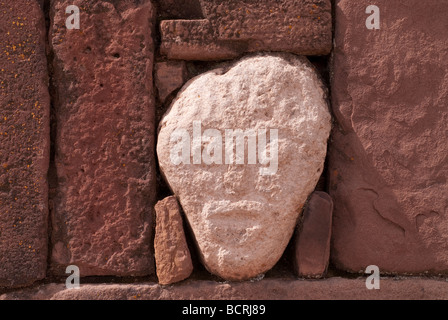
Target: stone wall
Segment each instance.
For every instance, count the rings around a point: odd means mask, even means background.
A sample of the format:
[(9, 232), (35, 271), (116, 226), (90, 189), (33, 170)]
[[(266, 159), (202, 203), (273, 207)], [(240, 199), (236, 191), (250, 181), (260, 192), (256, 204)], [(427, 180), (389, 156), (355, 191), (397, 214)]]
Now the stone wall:
[[(2, 298), (52, 297), (69, 275), (68, 265), (80, 271), (81, 282), (141, 283), (134, 286), (140, 292), (147, 282), (178, 286), (181, 293), (201, 284), (199, 299), (216, 289), (220, 281), (241, 281), (245, 294), (239, 298), (251, 298), (264, 286), (287, 290), (288, 285), (297, 286), (296, 278), (321, 278), (322, 288), (337, 282), (337, 289), (357, 283), (332, 278), (362, 276), (368, 266), (377, 266), (382, 275), (444, 275), (448, 273), (448, 2), (444, 0), (375, 1), (335, 0), (18, 0), (0, 4), (0, 292), (12, 292)], [(121, 298), (107, 293), (108, 288), (88, 288), (86, 298), (90, 293), (105, 289), (105, 298)], [(230, 295), (220, 290), (213, 298), (224, 298)], [(48, 284), (48, 295), (35, 288)], [(300, 297), (286, 292), (284, 298)]]

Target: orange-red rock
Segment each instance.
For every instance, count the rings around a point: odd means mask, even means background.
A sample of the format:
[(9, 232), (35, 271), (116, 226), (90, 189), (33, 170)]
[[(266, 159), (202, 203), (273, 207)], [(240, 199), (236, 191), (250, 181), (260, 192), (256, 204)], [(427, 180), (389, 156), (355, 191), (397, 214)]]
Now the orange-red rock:
[(45, 50), (45, 23), (40, 1), (32, 0), (0, 1), (0, 181), (0, 287), (14, 287), (28, 285), (45, 277), (46, 273), (47, 247), (48, 201), (47, 174), (49, 162), (50, 140), (49, 128), (50, 99), (48, 91), (48, 77)]
[(295, 244), (294, 265), (296, 274), (300, 277), (313, 278), (320, 278), (325, 276), (329, 261), (330, 253), (330, 246), (332, 222), (333, 203), (331, 198), (327, 193), (319, 191), (315, 191), (311, 195), (304, 210), (300, 229), (296, 231), (295, 239)]
[(193, 266), (183, 227), (183, 223), (178, 202), (174, 196), (170, 196), (158, 202), (155, 207), (156, 215), (156, 227), (154, 244), (155, 252), (156, 270), (159, 283), (165, 285), (181, 281), (189, 277), (193, 270)]
[[(150, 1), (74, 1), (52, 1), (50, 40), (54, 55), (53, 66), (56, 91), (55, 104), (57, 130), (55, 141), (56, 146), (55, 163), (57, 175), (57, 188), (52, 215), (52, 268), (57, 273), (64, 273), (66, 265), (73, 264), (79, 266), (81, 276), (96, 275), (141, 276), (151, 274), (154, 270), (151, 248), (153, 206), (155, 202), (154, 117), (155, 110), (152, 83), (155, 11)], [(78, 5), (81, 10), (81, 21), (80, 30), (66, 30), (65, 25), (65, 8), (70, 4)]]
[(448, 272), (448, 179), (448, 76), (448, 21), (446, 17), (448, 10), (448, 2), (435, 0), (398, 2), (382, 0), (374, 1), (380, 10), (380, 30), (368, 30), (364, 23), (371, 13), (365, 14), (367, 3), (350, 0), (336, 1), (336, 24), (332, 87), (333, 109), (338, 122), (334, 129), (330, 149), (330, 192), (334, 201), (334, 211), (332, 259), (336, 266), (342, 269), (362, 273), (368, 265), (377, 265), (382, 273), (389, 272), (397, 273)]

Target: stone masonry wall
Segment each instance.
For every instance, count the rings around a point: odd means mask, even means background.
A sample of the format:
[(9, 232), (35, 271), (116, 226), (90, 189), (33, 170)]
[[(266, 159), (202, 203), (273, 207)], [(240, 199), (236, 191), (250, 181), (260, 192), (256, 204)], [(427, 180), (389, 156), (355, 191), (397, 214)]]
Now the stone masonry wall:
[[(110, 281), (112, 287), (90, 285), (76, 297), (90, 299), (103, 291), (107, 299), (125, 299), (132, 287), (145, 298), (154, 299), (164, 295), (175, 298), (299, 298), (306, 290), (331, 290), (324, 294), (309, 294), (310, 298), (337, 297), (337, 292), (358, 285), (351, 275), (362, 276), (372, 264), (383, 275), (448, 275), (447, 237), (448, 191), (448, 19), (448, 0), (367, 1), (343, 0), (70, 0), (0, 1), (0, 295), (0, 299), (31, 298), (74, 298), (64, 287), (69, 265), (80, 273), (81, 283)], [(316, 284), (310, 281), (297, 284), (296, 278), (321, 279)], [(427, 282), (429, 287), (440, 287), (440, 282)], [(230, 281), (229, 291), (219, 282)], [(258, 294), (273, 289), (276, 295)], [(404, 291), (415, 287), (403, 282)], [(383, 297), (394, 297), (393, 289)]]

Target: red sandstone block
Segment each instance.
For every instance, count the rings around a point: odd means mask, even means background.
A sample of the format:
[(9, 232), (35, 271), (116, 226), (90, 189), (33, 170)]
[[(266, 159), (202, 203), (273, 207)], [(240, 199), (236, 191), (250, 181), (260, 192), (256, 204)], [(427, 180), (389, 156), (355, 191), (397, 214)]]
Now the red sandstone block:
[(199, 60), (209, 60), (232, 59), (245, 52), (268, 51), (285, 51), (303, 55), (324, 55), (330, 52), (332, 44), (332, 29), (331, 0), (231, 0), (227, 1), (215, 0), (200, 0), (205, 20), (166, 20), (161, 22), (161, 33), (162, 37), (161, 52), (170, 59)]
[(46, 273), (47, 247), (48, 201), (47, 178), (50, 145), (49, 122), (50, 99), (48, 91), (48, 79), (45, 49), (45, 24), (43, 12), (38, 1), (17, 0), (0, 2), (0, 172), (0, 287), (16, 287), (30, 284), (45, 277)]
[(222, 60), (236, 58), (243, 50), (242, 45), (236, 42), (228, 43), (215, 39), (215, 32), (212, 25), (209, 20), (205, 19), (200, 20), (168, 20), (162, 21), (160, 27), (161, 31), (162, 41), (160, 49), (162, 54), (166, 55), (168, 59), (193, 60)]
[[(153, 57), (154, 47), (153, 43), (155, 15), (154, 8), (149, 0), (136, 2), (122, 1), (68, 1), (52, 1), (51, 45), (54, 51), (54, 77), (57, 94), (55, 104), (57, 119), (55, 164), (57, 173), (57, 188), (52, 215), (52, 267), (56, 273), (64, 273), (66, 266), (72, 264), (79, 266), (81, 276), (95, 275), (142, 276), (154, 272), (153, 257), (151, 250), (153, 206), (155, 202), (155, 161), (154, 157), (155, 109), (152, 84)], [(73, 3), (81, 9), (80, 30), (67, 30), (65, 26), (65, 8)]]
[(349, 0), (336, 1), (336, 23), (332, 87), (333, 111), (339, 123), (334, 129), (330, 146), (330, 192), (334, 201), (334, 218), (332, 258), (338, 268), (362, 273), (368, 265), (377, 265), (381, 272), (406, 273), (417, 273), (428, 271), (436, 273), (448, 271), (448, 197), (448, 133), (447, 129), (448, 113), (448, 26), (447, 22), (448, 2), (435, 0), (401, 2), (381, 0), (373, 2), (380, 10), (379, 29), (370, 30), (366, 26), (366, 21), (373, 12), (366, 13), (367, 4), (361, 1)]

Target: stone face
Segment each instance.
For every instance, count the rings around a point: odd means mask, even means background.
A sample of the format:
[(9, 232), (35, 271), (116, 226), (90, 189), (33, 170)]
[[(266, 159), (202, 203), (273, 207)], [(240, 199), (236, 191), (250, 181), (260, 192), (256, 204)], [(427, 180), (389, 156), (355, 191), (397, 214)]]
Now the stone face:
[(333, 204), (331, 197), (326, 192), (317, 191), (312, 193), (304, 210), (301, 229), (297, 232), (295, 240), (295, 251), (294, 260), (295, 272), (299, 277), (314, 278), (320, 278), (325, 276), (329, 261), (330, 253), (330, 246), (332, 222)]
[[(209, 271), (226, 279), (237, 280), (247, 279), (266, 272), (278, 261), (289, 241), (301, 209), (308, 196), (313, 190), (322, 172), (331, 120), (325, 97), (326, 93), (315, 71), (305, 58), (289, 54), (259, 54), (202, 74), (188, 82), (181, 90), (160, 124), (157, 151), (161, 170), (170, 186), (178, 198), (194, 233), (203, 263)], [(235, 149), (235, 140), (242, 142), (247, 146), (242, 154), (240, 148), (232, 155), (224, 150)], [(248, 139), (233, 138), (230, 130), (240, 130), (248, 135)], [(202, 143), (196, 138), (203, 133)], [(186, 149), (180, 153), (179, 146)]]
[(406, 4), (383, 0), (374, 2), (380, 9), (380, 30), (367, 30), (364, 23), (369, 15), (365, 14), (366, 4), (355, 1), (336, 1), (336, 22), (332, 88), (333, 106), (338, 125), (333, 131), (330, 155), (330, 193), (335, 201), (332, 258), (336, 266), (342, 269), (356, 272), (365, 270), (368, 265), (376, 264), (382, 272), (403, 273), (448, 272), (448, 200), (447, 195), (448, 155), (448, 79), (446, 72), (448, 65), (448, 22), (446, 18), (448, 1), (407, 1)]
[(45, 24), (43, 12), (38, 1), (17, 0), (13, 2), (0, 2), (0, 9), (0, 154), (0, 287), (16, 287), (30, 284), (45, 277), (46, 273), (47, 248), (48, 200), (47, 175), (49, 162), (50, 140), (50, 126), (49, 122), (50, 104), (45, 46)]
[(174, 283), (185, 279), (189, 277), (193, 270), (193, 266), (184, 231), (182, 218), (180, 213), (180, 209), (177, 200), (174, 196), (170, 196), (157, 203), (155, 207), (156, 215), (156, 227), (154, 244), (155, 250), (156, 270), (159, 283), (165, 285)]
[(330, 52), (332, 44), (332, 29), (331, 6), (330, 0), (265, 0), (261, 1), (249, 0), (232, 0), (224, 2), (220, 0), (201, 0), (202, 13), (206, 16), (201, 20), (165, 20), (161, 22), (161, 33), (162, 37), (161, 52), (170, 59), (199, 60), (209, 60), (232, 59), (246, 52), (271, 51), (285, 51), (303, 55), (324, 55)]
[[(52, 23), (50, 33), (51, 44), (54, 51), (54, 80), (57, 93), (55, 97), (56, 120), (55, 163), (57, 177), (56, 192), (53, 198), (52, 267), (55, 273), (64, 273), (66, 265), (75, 264), (80, 268), (81, 276), (96, 275), (148, 275), (154, 271), (151, 247), (153, 206), (155, 202), (154, 121), (154, 101), (152, 83), (154, 9), (150, 1), (129, 2), (121, 1), (112, 3), (105, 1), (53, 1), (51, 8)], [(81, 9), (81, 30), (67, 30), (65, 26), (65, 8), (70, 4), (77, 4)]]
[(160, 62), (155, 65), (155, 84), (158, 90), (159, 100), (163, 103), (170, 94), (181, 87), (186, 81), (188, 76), (188, 72), (185, 61), (168, 61), (166, 62)]

